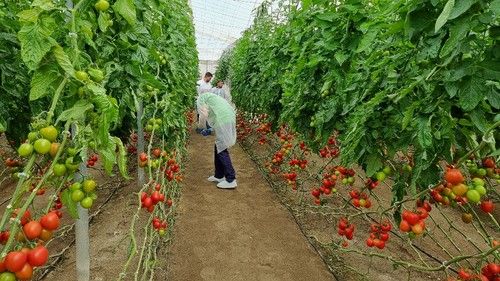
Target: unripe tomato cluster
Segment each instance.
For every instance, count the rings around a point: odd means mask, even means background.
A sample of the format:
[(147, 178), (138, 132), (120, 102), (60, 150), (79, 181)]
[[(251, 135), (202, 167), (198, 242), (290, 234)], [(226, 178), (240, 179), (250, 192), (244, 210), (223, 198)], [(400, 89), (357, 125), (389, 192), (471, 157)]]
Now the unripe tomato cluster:
[(338, 156), (340, 151), (338, 147), (338, 144), (335, 138), (333, 136), (328, 139), (327, 145), (326, 145), (321, 149), (319, 151), (319, 155), (323, 158), (334, 158)]
[(91, 179), (87, 179), (81, 182), (76, 182), (72, 184), (69, 188), (71, 195), (71, 199), (75, 202), (79, 202), (82, 207), (86, 209), (91, 208), (94, 202), (97, 198), (97, 196), (95, 192), (97, 185), (95, 181)]
[(160, 202), (164, 202), (165, 200), (165, 195), (156, 190), (150, 194), (150, 195), (145, 192), (144, 191), (141, 195), (141, 204), (142, 208), (145, 208), (149, 213), (153, 212), (156, 205)]
[(366, 244), (369, 247), (378, 247), (376, 248), (381, 249), (385, 248), (386, 243), (389, 239), (390, 237), (389, 232), (392, 228), (392, 226), (389, 222), (385, 222), (381, 224), (372, 224), (370, 227), (370, 235), (368, 239), (367, 237)]
[(338, 227), (338, 234), (341, 236), (345, 236), (348, 240), (352, 240), (353, 239), (354, 231), (355, 229), (354, 224), (350, 224), (346, 218), (342, 218), (339, 220)]
[(383, 170), (379, 171), (372, 177), (367, 179), (365, 183), (365, 185), (368, 189), (372, 190), (376, 188), (379, 184), (385, 180), (388, 175), (389, 177), (392, 173), (392, 171), (390, 167), (384, 167)]
[(156, 131), (160, 129), (162, 124), (162, 120), (159, 118), (152, 118), (148, 120), (147, 125), (146, 125), (144, 130), (147, 132), (152, 132), (153, 130), (157, 130)]
[(428, 211), (422, 207), (418, 207), (416, 213), (408, 210), (404, 210), (402, 214), (402, 219), (400, 223), (400, 230), (403, 232), (408, 232), (414, 235), (418, 235), (422, 234), (425, 230), (425, 220), (428, 216)]
[[(28, 134), (28, 140), (19, 146), (18, 152), (21, 157), (29, 157), (34, 152), (42, 156), (49, 155), (54, 159), (60, 150), (60, 144), (56, 141), (59, 135), (58, 131), (53, 125), (41, 127), (38, 131), (33, 131)], [(54, 164), (52, 171), (53, 176), (60, 177), (67, 175), (69, 173), (73, 173), (77, 171), (79, 166), (79, 161), (74, 157), (77, 153), (76, 149), (71, 147), (66, 149), (65, 153), (61, 155), (60, 162)]]

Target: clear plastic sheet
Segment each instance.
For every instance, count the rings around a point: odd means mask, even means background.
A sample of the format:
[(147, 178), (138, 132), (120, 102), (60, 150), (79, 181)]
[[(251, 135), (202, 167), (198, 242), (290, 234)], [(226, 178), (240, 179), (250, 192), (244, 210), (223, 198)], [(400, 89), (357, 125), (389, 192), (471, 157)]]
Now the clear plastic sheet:
[(215, 142), (218, 153), (232, 146), (236, 143), (236, 114), (234, 109), (224, 98), (212, 93), (206, 93), (200, 95), (197, 100), (197, 105), (199, 116), (199, 122), (198, 127), (203, 129), (206, 125), (206, 121), (215, 132), (216, 138)]

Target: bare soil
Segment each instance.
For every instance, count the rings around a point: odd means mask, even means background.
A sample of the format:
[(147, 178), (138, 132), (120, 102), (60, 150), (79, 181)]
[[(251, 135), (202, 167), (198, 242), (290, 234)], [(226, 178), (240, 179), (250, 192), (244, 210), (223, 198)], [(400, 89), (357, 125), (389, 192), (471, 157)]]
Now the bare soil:
[(179, 216), (174, 232), (174, 237), (169, 264), (169, 280), (215, 280), (219, 281), (254, 280), (335, 280), (324, 263), (307, 241), (291, 215), (279, 202), (260, 173), (241, 147), (235, 146), (229, 150), (237, 173), (238, 187), (234, 190), (218, 190), (215, 184), (209, 182), (205, 179), (213, 173), (213, 137), (206, 138), (193, 134), (189, 151), (189, 161), (186, 173), (186, 179), (179, 207)]

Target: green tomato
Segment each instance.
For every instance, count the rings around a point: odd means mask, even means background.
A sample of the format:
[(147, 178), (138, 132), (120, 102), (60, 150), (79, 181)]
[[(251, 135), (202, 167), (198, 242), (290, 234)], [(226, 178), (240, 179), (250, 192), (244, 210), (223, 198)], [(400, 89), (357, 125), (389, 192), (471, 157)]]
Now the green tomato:
[(67, 170), (65, 165), (63, 164), (55, 164), (53, 168), (53, 172), (55, 176), (63, 176), (65, 175)]
[(481, 185), (482, 186), (476, 186), (475, 189), (481, 196), (485, 195), (487, 192), (486, 188), (485, 187)]
[(53, 142), (57, 139), (58, 133), (57, 129), (53, 126), (52, 125), (43, 128), (39, 130), (41, 136), (51, 142)]
[(484, 180), (480, 178), (473, 178), (472, 180), (472, 184), (475, 186), (484, 186)]
[(43, 138), (35, 141), (34, 146), (35, 151), (40, 154), (46, 154), (50, 151), (51, 147), (51, 142), (48, 140)]
[(69, 147), (71, 148), (67, 148), (66, 152), (67, 152), (69, 156), (75, 156), (77, 153), (77, 149), (75, 148), (73, 148)]
[(483, 177), (487, 174), (487, 173), (486, 169), (482, 168), (481, 168), (477, 170), (477, 175)]
[(72, 201), (77, 202), (81, 202), (85, 197), (85, 193), (83, 191), (79, 190), (75, 190), (71, 192), (71, 197)]
[(349, 177), (348, 179), (347, 177), (347, 181), (349, 184), (353, 184), (355, 180), (355, 178), (353, 177)]
[(153, 130), (153, 126), (148, 124), (145, 129), (147, 132), (151, 132)]
[(480, 202), (480, 194), (477, 190), (473, 189), (468, 191), (466, 195), (466, 196), (469, 202), (476, 203)]
[(100, 0), (96, 2), (94, 6), (95, 6), (95, 7), (98, 11), (103, 12), (107, 10), (108, 8), (109, 10), (109, 2), (105, 0)]
[(89, 78), (89, 76), (87, 72), (83, 71), (76, 71), (75, 74), (75, 76), (78, 80), (83, 81), (87, 81)]
[(153, 126), (154, 130), (159, 130), (160, 129), (160, 125), (156, 124)]
[(96, 200), (97, 200), (98, 197), (96, 193), (94, 192), (91, 193), (87, 195), (95, 201)]
[(28, 143), (24, 143), (20, 145), (18, 149), (18, 154), (22, 157), (27, 157), (31, 155), (33, 151), (33, 145), (32, 145)]
[(73, 183), (70, 187), (70, 189), (71, 191), (80, 190), (82, 186), (80, 182), (77, 182)]
[(82, 185), (85, 192), (89, 193), (93, 192), (96, 188), (96, 182), (93, 180), (84, 180)]
[(387, 166), (383, 168), (383, 173), (387, 175), (391, 175), (392, 174), (392, 170), (391, 169), (389, 166)]
[(155, 124), (160, 125), (162, 124), (162, 119), (158, 118), (156, 119), (155, 120)]
[(90, 70), (89, 68), (89, 73), (93, 81), (94, 80), (96, 82), (100, 82), (104, 79), (104, 75), (103, 71), (99, 69), (95, 69), (91, 68)]
[(79, 169), (77, 168), (79, 167), (78, 163), (74, 163), (73, 161), (73, 157), (68, 157), (65, 162), (65, 165), (67, 169), (71, 172), (74, 172)]
[(83, 208), (88, 209), (92, 207), (93, 203), (93, 199), (90, 197), (85, 197), (80, 203)]
[(4, 272), (0, 274), (0, 281), (16, 281), (16, 277), (14, 273), (8, 272)]
[(377, 181), (381, 182), (385, 180), (386, 176), (386, 175), (387, 174), (382, 171), (376, 173), (376, 177)]
[(34, 142), (37, 138), (38, 140), (38, 133), (36, 132), (30, 132), (28, 135), (28, 139), (30, 142)]

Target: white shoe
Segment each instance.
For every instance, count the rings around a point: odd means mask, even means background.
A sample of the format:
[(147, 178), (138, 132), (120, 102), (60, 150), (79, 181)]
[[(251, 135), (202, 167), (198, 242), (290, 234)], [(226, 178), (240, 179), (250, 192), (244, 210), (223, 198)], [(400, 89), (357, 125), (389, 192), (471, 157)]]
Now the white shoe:
[(217, 184), (217, 187), (223, 189), (233, 189), (237, 187), (237, 183), (236, 180), (234, 180), (231, 182), (230, 183), (225, 180)]
[(217, 178), (214, 176), (210, 176), (207, 180), (211, 182), (215, 182), (219, 183), (225, 181), (225, 177), (221, 178)]

